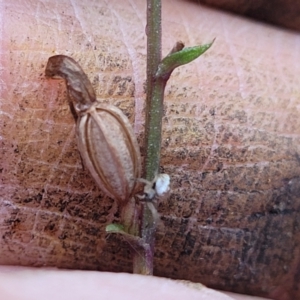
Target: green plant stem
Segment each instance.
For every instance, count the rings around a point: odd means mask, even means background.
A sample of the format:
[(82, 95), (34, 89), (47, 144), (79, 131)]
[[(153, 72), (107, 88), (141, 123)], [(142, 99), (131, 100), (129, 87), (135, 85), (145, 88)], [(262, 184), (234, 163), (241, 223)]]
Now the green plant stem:
[[(161, 61), (161, 0), (147, 0), (147, 86), (146, 111), (145, 146), (146, 144), (145, 162), (145, 178), (151, 182), (158, 172), (160, 161), (161, 135), (161, 129), (163, 109), (163, 99), (165, 83), (161, 79), (157, 80), (155, 76), (158, 66)], [(141, 229), (141, 237), (143, 240), (143, 248), (142, 252), (135, 253), (133, 260), (133, 273), (152, 275), (153, 271), (154, 243), (154, 238), (156, 227), (156, 223), (147, 203), (143, 203)]]
[(162, 107), (163, 103), (163, 91), (157, 85), (158, 83), (155, 76), (161, 61), (161, 0), (147, 0), (147, 79), (147, 86), (146, 109), (146, 122), (145, 126), (146, 146), (145, 173), (145, 178), (150, 181), (154, 178), (158, 170), (160, 161), (161, 130)]
[[(168, 80), (174, 69), (179, 66), (190, 62), (198, 57), (211, 47), (214, 40), (211, 43), (184, 49), (184, 44), (181, 42), (177, 42), (169, 54), (161, 61), (161, 0), (147, 0), (147, 74), (146, 120), (145, 131), (145, 177), (148, 181), (152, 181), (159, 172), (160, 163), (161, 141), (162, 124), (164, 91)], [(142, 204), (140, 233), (141, 243), (139, 243), (139, 249), (133, 253), (133, 272), (138, 274), (153, 275), (153, 269), (154, 248), (157, 214), (153, 202), (146, 202)]]

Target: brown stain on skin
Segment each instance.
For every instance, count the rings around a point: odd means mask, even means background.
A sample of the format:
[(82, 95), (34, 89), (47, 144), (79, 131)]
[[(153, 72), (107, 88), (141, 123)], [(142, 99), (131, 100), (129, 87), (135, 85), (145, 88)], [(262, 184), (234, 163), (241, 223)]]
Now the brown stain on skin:
[(271, 3), (267, 0), (256, 0), (252, 1), (242, 0), (232, 0), (228, 1), (212, 0), (193, 0), (194, 2), (207, 4), (208, 5), (236, 13), (262, 21), (273, 24), (278, 26), (300, 31), (300, 22), (299, 18), (300, 10), (300, 2), (296, 1), (276, 0)]
[[(268, 54), (258, 51), (259, 63), (253, 61), (253, 50), (236, 43), (239, 55), (236, 59), (243, 75), (244, 95), (240, 91), (233, 59), (228, 53), (227, 44), (221, 33), (217, 31), (218, 38), (213, 48), (196, 62), (175, 72), (168, 83), (164, 108), (161, 171), (171, 174), (172, 188), (170, 196), (161, 200), (158, 207), (161, 217), (156, 235), (155, 275), (192, 280), (217, 288), (263, 296), (272, 295), (278, 300), (285, 292), (289, 300), (299, 298), (300, 266), (300, 236), (299, 232), (300, 196), (300, 123), (299, 112), (296, 108), (299, 103), (299, 78), (295, 76), (294, 62), (284, 53), (275, 54), (286, 60), (284, 69), (266, 71), (266, 65), (274, 63)], [(7, 114), (1, 114), (0, 167), (0, 238), (0, 264), (44, 266), (55, 266), (63, 268), (132, 272), (131, 252), (125, 241), (114, 235), (105, 236), (105, 225), (120, 220), (116, 203), (103, 195), (82, 165), (75, 141), (74, 119), (70, 111), (64, 82), (47, 80), (44, 76), (45, 63), (53, 53), (39, 44), (39, 30), (34, 37), (25, 37), (21, 44), (16, 41), (18, 30), (8, 23), (5, 29), (14, 28), (13, 32), (6, 32), (11, 53), (5, 53), (5, 75), (7, 87), (2, 94), (1, 110)], [(76, 18), (62, 13), (61, 33), (63, 43), (57, 51), (63, 52), (70, 48), (72, 57), (78, 60), (90, 78), (99, 100), (119, 106), (135, 125), (140, 145), (143, 152), (143, 126), (137, 125), (143, 115), (140, 102), (145, 98), (142, 80), (134, 75), (132, 60), (121, 39), (120, 28), (114, 27), (115, 17), (105, 3), (95, 7), (88, 7), (89, 13), (101, 11), (102, 22), (107, 30), (97, 31), (93, 23), (93, 45), (88, 40)], [(140, 23), (129, 5), (126, 12), (115, 4), (129, 40), (137, 52), (136, 62), (141, 73), (145, 73), (144, 37), (141, 38), (140, 29), (129, 30), (123, 13), (130, 13), (130, 22)], [(36, 27), (35, 19), (29, 20), (23, 12), (7, 8), (12, 20), (22, 15), (22, 34), (29, 30), (25, 25), (49, 32), (48, 44), (55, 45), (53, 38), (58, 34), (46, 23)], [(172, 46), (176, 37), (188, 39), (185, 32), (179, 30), (170, 37)], [(210, 36), (212, 25), (209, 21), (202, 29), (210, 34), (199, 36), (200, 41)], [(74, 34), (67, 35), (70, 22), (73, 22)], [(293, 92), (285, 85), (285, 80), (293, 83)], [(194, 18), (191, 6), (185, 15)], [(262, 88), (261, 82), (269, 83)]]

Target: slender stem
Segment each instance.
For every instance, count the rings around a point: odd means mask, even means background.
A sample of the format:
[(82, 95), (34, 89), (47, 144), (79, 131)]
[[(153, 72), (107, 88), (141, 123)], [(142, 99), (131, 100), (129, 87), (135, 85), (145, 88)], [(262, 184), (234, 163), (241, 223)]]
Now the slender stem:
[(145, 176), (147, 180), (153, 180), (159, 168), (160, 156), (161, 134), (161, 127), (163, 95), (163, 90), (160, 94), (155, 77), (158, 67), (158, 66), (161, 61), (161, 0), (147, 0), (147, 79), (147, 88), (146, 111), (146, 129), (145, 133), (146, 139), (146, 155)]
[[(161, 137), (164, 92), (168, 79), (175, 68), (179, 66), (190, 62), (198, 57), (211, 47), (214, 40), (211, 43), (184, 49), (184, 44), (181, 42), (177, 42), (168, 55), (161, 61), (161, 0), (147, 0), (147, 88), (146, 111), (145, 146), (146, 151), (145, 156), (145, 177), (148, 181), (152, 182), (158, 172), (160, 165)], [(109, 227), (109, 231), (121, 232), (130, 244), (133, 240), (136, 247), (133, 247), (133, 272), (138, 274), (153, 275), (154, 244), (155, 240), (156, 223), (158, 218), (157, 210), (153, 202), (148, 201), (141, 204), (141, 210), (137, 210), (134, 202), (130, 205), (124, 207), (123, 220), (123, 227), (117, 226)]]
[[(153, 180), (158, 171), (160, 162), (161, 134), (161, 129), (163, 109), (163, 101), (165, 82), (160, 79), (158, 81), (155, 76), (158, 66), (161, 61), (161, 0), (147, 0), (147, 86), (146, 115), (145, 143), (146, 145), (145, 172), (145, 178), (151, 182)], [(143, 251), (135, 254), (133, 260), (133, 272), (141, 274), (152, 275), (153, 271), (154, 243), (154, 238), (156, 227), (156, 222), (149, 207), (150, 204), (144, 203), (142, 211), (141, 236), (144, 242)]]

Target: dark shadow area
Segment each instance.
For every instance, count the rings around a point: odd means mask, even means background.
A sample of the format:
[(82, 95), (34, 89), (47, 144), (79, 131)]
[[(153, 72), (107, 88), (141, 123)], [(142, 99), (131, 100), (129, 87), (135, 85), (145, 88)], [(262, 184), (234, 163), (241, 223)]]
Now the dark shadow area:
[(245, 0), (187, 0), (189, 1), (203, 4), (214, 7), (231, 12), (246, 16), (261, 21), (271, 24), (290, 29), (300, 31), (300, 0), (252, 0), (253, 1)]

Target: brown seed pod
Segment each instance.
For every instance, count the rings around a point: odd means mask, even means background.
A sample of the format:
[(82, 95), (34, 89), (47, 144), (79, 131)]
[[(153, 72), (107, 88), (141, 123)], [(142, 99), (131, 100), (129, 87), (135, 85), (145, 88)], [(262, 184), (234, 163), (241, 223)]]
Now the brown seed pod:
[(110, 105), (103, 105), (98, 103), (94, 103), (79, 120), (77, 124), (77, 129), (78, 147), (84, 162), (100, 188), (110, 196), (120, 202), (126, 202), (134, 194), (136, 183), (136, 179), (140, 177), (141, 167), (141, 162), (139, 148), (130, 124), (127, 118), (117, 107)]
[(61, 55), (57, 55), (49, 58), (46, 70), (46, 76), (51, 77), (61, 77), (66, 80), (68, 91), (76, 111), (79, 117), (77, 121), (77, 141), (79, 150), (84, 163), (100, 188), (109, 196), (115, 199), (121, 204), (126, 203), (135, 192), (137, 181), (141, 173), (141, 162), (140, 153), (137, 141), (131, 126), (126, 116), (116, 106), (102, 104), (96, 101), (95, 93), (88, 78), (76, 61), (69, 57)]

